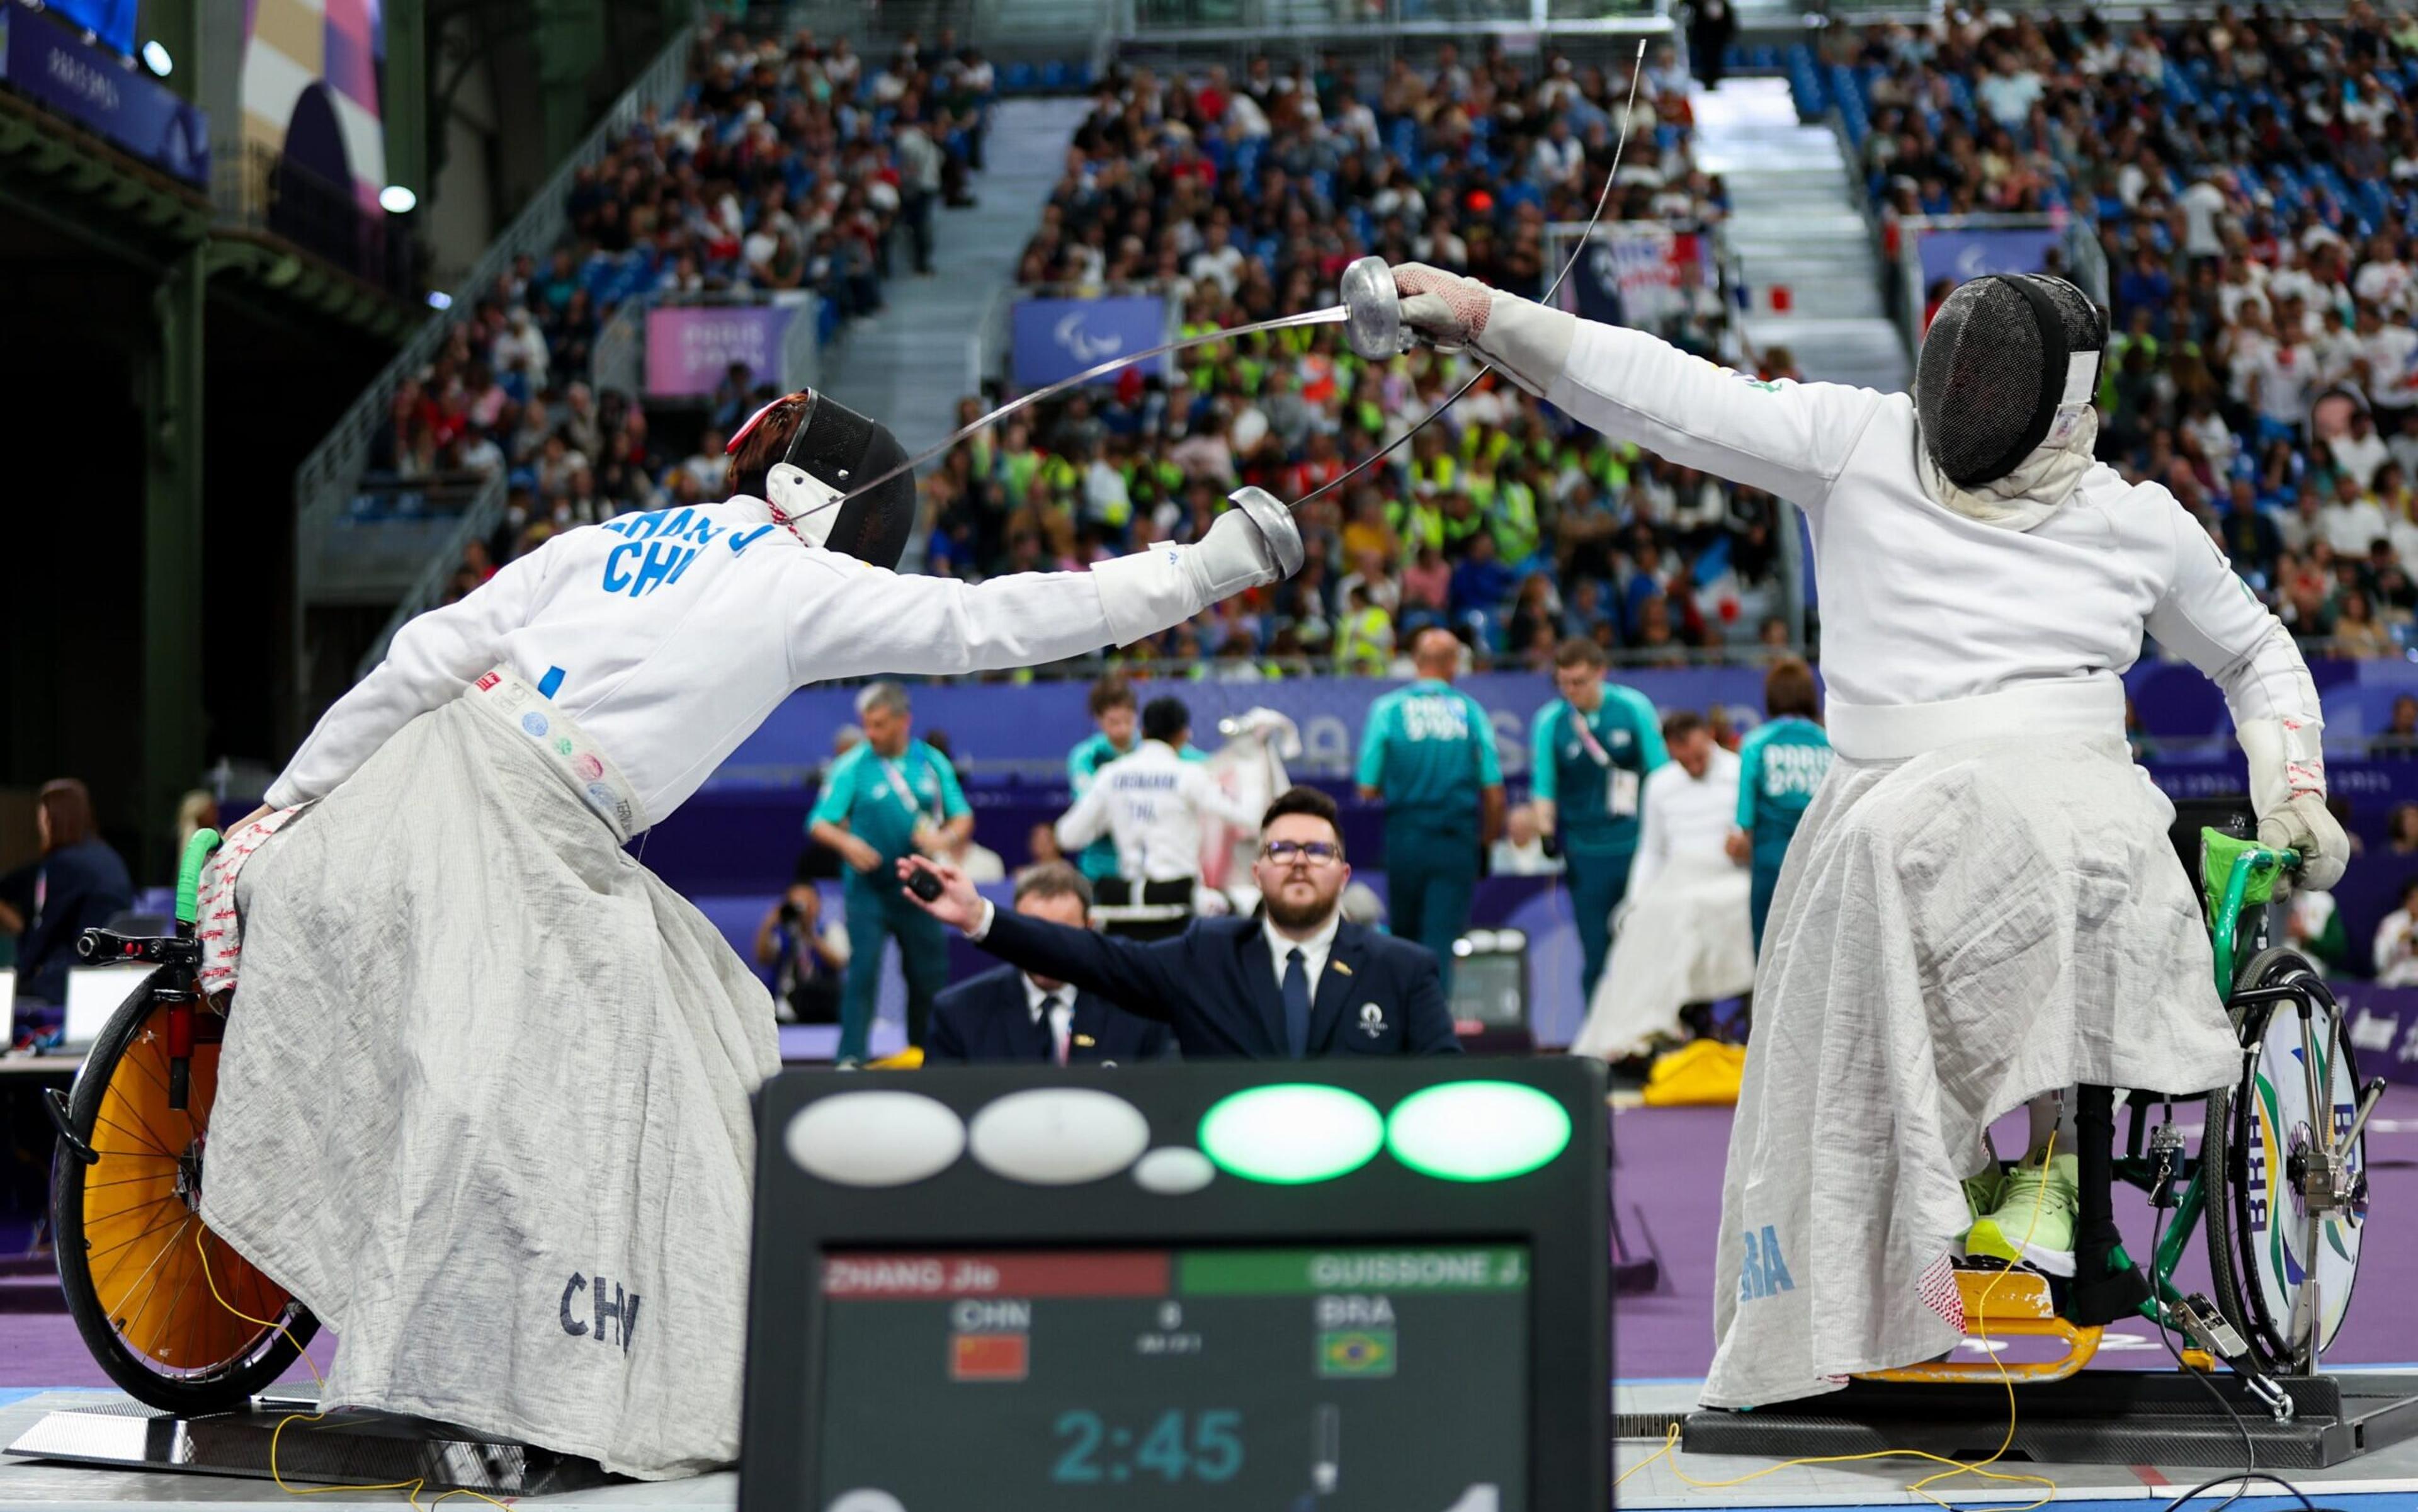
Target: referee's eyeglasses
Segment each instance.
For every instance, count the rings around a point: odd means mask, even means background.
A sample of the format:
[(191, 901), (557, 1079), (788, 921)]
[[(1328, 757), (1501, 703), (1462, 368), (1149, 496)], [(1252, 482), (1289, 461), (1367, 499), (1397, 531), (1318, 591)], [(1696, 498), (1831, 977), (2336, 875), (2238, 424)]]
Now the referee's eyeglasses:
[(1265, 844), (1261, 853), (1263, 859), (1279, 866), (1300, 863), (1316, 866), (1339, 862), (1342, 858), (1342, 848), (1335, 842), (1278, 840)]

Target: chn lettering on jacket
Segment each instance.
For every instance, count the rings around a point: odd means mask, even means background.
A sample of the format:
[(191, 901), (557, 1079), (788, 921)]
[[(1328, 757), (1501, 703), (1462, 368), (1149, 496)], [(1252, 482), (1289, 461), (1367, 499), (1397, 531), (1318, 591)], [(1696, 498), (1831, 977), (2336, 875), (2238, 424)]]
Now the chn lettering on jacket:
[(703, 549), (720, 539), (735, 556), (773, 528), (768, 524), (744, 531), (717, 527), (694, 506), (622, 516), (604, 523), (599, 527), (625, 538), (607, 554), (599, 584), (605, 592), (634, 598), (643, 597), (666, 585), (678, 582)]
[(626, 1291), (622, 1282), (611, 1283), (609, 1299), (606, 1279), (601, 1275), (591, 1278), (574, 1271), (561, 1292), (559, 1321), (563, 1333), (574, 1337), (589, 1336), (600, 1343), (618, 1342), (624, 1355), (629, 1352), (640, 1308), (641, 1294)]

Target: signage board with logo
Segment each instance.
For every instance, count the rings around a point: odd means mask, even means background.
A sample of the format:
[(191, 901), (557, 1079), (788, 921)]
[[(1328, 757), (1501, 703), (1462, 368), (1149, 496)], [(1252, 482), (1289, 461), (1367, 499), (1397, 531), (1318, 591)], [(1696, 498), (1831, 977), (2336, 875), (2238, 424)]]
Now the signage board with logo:
[(696, 398), (712, 394), (733, 362), (746, 364), (757, 384), (787, 385), (783, 370), (783, 337), (798, 308), (785, 305), (663, 306), (647, 311), (646, 342), (647, 393), (650, 398)]
[[(193, 186), (207, 186), (209, 178), (209, 143), (206, 114), (148, 75), (128, 67), (125, 60), (31, 10), (10, 6), (0, 11), (0, 72), (9, 86), (158, 168)], [(124, 26), (112, 28), (112, 38), (121, 32), (130, 40), (132, 6), (126, 6)]]
[[(1165, 300), (1157, 296), (1123, 296), (1087, 299), (1027, 298), (1014, 305), (1012, 325), (1013, 377), (1018, 388), (1033, 389), (1067, 378), (1101, 363), (1160, 344), (1166, 328)], [(1140, 368), (1146, 376), (1164, 376), (1167, 362), (1163, 357)], [(1113, 382), (1117, 374), (1114, 371), (1096, 381)]]

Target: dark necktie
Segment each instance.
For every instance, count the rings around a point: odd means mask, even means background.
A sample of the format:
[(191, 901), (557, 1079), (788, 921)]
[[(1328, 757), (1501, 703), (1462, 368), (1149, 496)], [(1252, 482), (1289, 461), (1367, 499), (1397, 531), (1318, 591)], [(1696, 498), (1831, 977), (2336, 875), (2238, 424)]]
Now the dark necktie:
[(1042, 1006), (1042, 1026), (1052, 1039), (1052, 1058), (1055, 1063), (1062, 1066), (1069, 1063), (1071, 1035), (1071, 1018), (1064, 1035), (1060, 1034), (1056, 1013), (1063, 1002), (1059, 996), (1052, 994), (1045, 998)]
[(1304, 1058), (1307, 1050), (1310, 1000), (1304, 954), (1296, 947), (1289, 953), (1281, 987), (1281, 997), (1285, 1018), (1289, 1055), (1294, 1059)]

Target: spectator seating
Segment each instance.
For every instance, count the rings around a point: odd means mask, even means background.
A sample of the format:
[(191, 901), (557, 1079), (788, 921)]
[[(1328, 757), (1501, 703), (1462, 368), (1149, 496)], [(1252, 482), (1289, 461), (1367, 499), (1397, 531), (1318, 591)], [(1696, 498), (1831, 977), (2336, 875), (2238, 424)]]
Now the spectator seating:
[(667, 115), (651, 112), (592, 168), (577, 174), (566, 209), (572, 235), (546, 258), (524, 258), (454, 323), (431, 367), (403, 389), (353, 518), (408, 514), (437, 491), (418, 481), (509, 473), (508, 521), (494, 540), (473, 545), (451, 589), (454, 597), (555, 530), (666, 502), (720, 496), (720, 436), (770, 393), (757, 374), (712, 396), (705, 436), (658, 439), (640, 396), (593, 390), (588, 381), (591, 350), (603, 326), (621, 302), (637, 297), (740, 297), (803, 287), (820, 294), (821, 339), (881, 307), (892, 273), (903, 273), (914, 208), (902, 145), (916, 132), (941, 151), (941, 197), (957, 203), (968, 173), (981, 166), (985, 126), (995, 92), (991, 68), (944, 31), (932, 50), (908, 40), (894, 58), (867, 64), (846, 42), (708, 23), (683, 99)]
[[(2213, 19), (2119, 27), (2085, 15), (1831, 28), (1817, 45), (1794, 48), (1786, 71), (1801, 114), (1834, 113), (1890, 238), (1901, 217), (2000, 211), (2084, 217), (2105, 253), (2114, 339), (2101, 392), (2101, 455), (2133, 477), (2161, 481), (2204, 520), (2253, 588), (2319, 654), (2401, 657), (2416, 647), (2418, 524), (2410, 481), (2418, 475), (2418, 300), (2410, 231), (2418, 222), (2418, 130), (2399, 101), (2418, 81), (2418, 29), (2356, 3), (2332, 22), (2221, 9)], [(1924, 290), (1926, 316), (1948, 289)]]
[[(1181, 301), (1186, 331), (1228, 327), (1320, 302), (1348, 261), (1370, 252), (1463, 269), (1507, 289), (1539, 296), (1548, 281), (1544, 224), (1585, 218), (1609, 165), (1629, 78), (1552, 53), (1532, 75), (1493, 52), (1465, 69), (1449, 46), (1431, 71), (1400, 64), (1374, 82), (1299, 62), (1287, 74), (1256, 58), (1238, 81), (1217, 67), (1191, 78), (1139, 72), (1105, 86), (1070, 144), (1065, 170), (1019, 268), (1027, 284), (1153, 283)], [(1780, 601), (1775, 502), (1615, 446), (1492, 379), (1416, 444), (1307, 511), (1311, 565), (1300, 578), (1127, 652), (1185, 663), (1189, 676), (1262, 677), (1271, 668), (1386, 669), (1421, 624), (1462, 630), (1483, 659), (1542, 663), (1562, 634), (1592, 634), (1642, 659), (1680, 661), (1753, 641)], [(1237, 481), (1299, 498), (1401, 431), (1461, 382), (1463, 367), (1426, 353), (1377, 367), (1356, 360), (1331, 328), (1254, 339), (1186, 356), (1172, 384), (1122, 383), (1035, 411), (1001, 435), (968, 443), (934, 481), (933, 569), (968, 574), (1090, 559), (1151, 540), (1197, 536)], [(1666, 52), (1642, 80), (1615, 215), (1704, 227), (1722, 215), (1722, 186), (1691, 160), (1687, 81)], [(1661, 323), (1670, 337), (1711, 356), (1722, 350), (1728, 313), (1708, 269)]]

